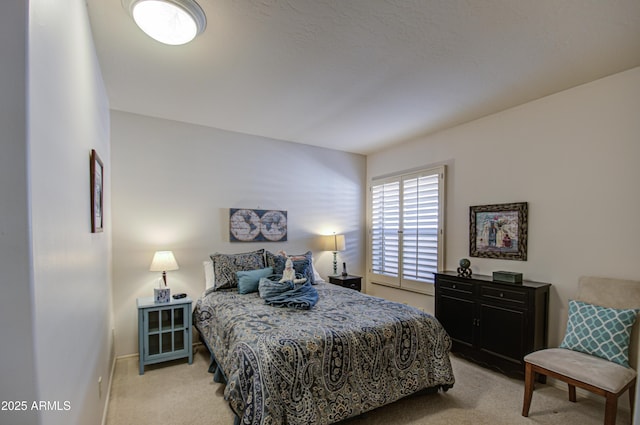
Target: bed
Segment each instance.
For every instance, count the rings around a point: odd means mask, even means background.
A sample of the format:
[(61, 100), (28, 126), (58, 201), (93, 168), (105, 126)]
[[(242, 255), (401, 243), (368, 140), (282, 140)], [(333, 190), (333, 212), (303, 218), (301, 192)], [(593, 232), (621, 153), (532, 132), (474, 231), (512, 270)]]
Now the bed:
[(450, 338), (435, 318), (417, 309), (364, 294), (323, 281), (314, 272), (313, 287), (317, 292), (317, 303), (308, 310), (267, 305), (258, 292), (240, 293), (238, 287), (209, 287), (197, 301), (193, 312), (194, 324), (211, 354), (212, 363), (209, 371), (215, 374), (214, 380), (226, 383), (224, 395), (235, 415), (237, 424), (331, 424), (366, 412), (422, 390), (447, 390), (454, 385), (454, 377), (449, 358)]

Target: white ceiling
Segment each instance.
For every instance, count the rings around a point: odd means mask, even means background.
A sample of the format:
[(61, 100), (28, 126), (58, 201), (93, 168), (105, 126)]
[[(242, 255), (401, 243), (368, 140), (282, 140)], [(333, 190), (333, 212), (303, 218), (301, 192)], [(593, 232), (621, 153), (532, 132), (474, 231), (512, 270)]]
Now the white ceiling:
[(640, 0), (197, 0), (207, 15), (207, 30), (187, 46), (165, 46), (147, 37), (137, 28), (119, 0), (87, 0), (96, 47), (112, 109), (345, 151), (366, 154), (418, 136), (437, 131), (640, 65)]

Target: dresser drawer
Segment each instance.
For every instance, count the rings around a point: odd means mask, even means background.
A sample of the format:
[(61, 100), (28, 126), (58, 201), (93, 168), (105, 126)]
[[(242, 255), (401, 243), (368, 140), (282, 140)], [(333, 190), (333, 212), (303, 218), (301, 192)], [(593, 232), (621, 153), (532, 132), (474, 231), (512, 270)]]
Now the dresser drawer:
[(526, 291), (518, 290), (514, 290), (507, 288), (488, 286), (483, 285), (480, 290), (480, 297), (486, 299), (495, 300), (499, 300), (515, 304), (522, 305), (526, 305), (528, 297), (528, 293)]
[(446, 293), (454, 294), (458, 296), (469, 296), (473, 295), (474, 289), (474, 284), (472, 283), (456, 281), (445, 279), (438, 279), (437, 282), (439, 289)]

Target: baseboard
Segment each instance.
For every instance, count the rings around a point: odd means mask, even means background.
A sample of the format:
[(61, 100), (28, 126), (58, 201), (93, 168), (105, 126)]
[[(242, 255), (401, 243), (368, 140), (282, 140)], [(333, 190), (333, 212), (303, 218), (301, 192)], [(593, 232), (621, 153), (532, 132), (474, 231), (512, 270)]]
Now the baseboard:
[(114, 375), (117, 358), (114, 355), (111, 367), (107, 389), (105, 396), (105, 402), (102, 419), (101, 425), (106, 425), (107, 416), (110, 400), (110, 396)]

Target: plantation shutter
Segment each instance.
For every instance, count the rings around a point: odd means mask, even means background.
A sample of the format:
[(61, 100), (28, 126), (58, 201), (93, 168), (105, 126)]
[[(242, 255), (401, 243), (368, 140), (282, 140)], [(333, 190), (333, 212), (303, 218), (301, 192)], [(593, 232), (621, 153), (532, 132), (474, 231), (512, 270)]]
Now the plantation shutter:
[(428, 174), (414, 177), (403, 178), (403, 198), (402, 263), (403, 279), (409, 279), (417, 281), (434, 283), (433, 273), (438, 269), (439, 214), (439, 174)]
[(372, 271), (377, 274), (388, 276), (397, 277), (399, 270), (399, 240), (400, 218), (400, 179), (393, 180), (373, 185), (372, 190), (372, 232), (371, 237)]
[(424, 283), (434, 283), (433, 273), (441, 269), (443, 264), (442, 251), (444, 192), (444, 166), (414, 173), (401, 175), (373, 181), (371, 188), (370, 269), (372, 282), (399, 287), (425, 293), (432, 293), (432, 288)]

